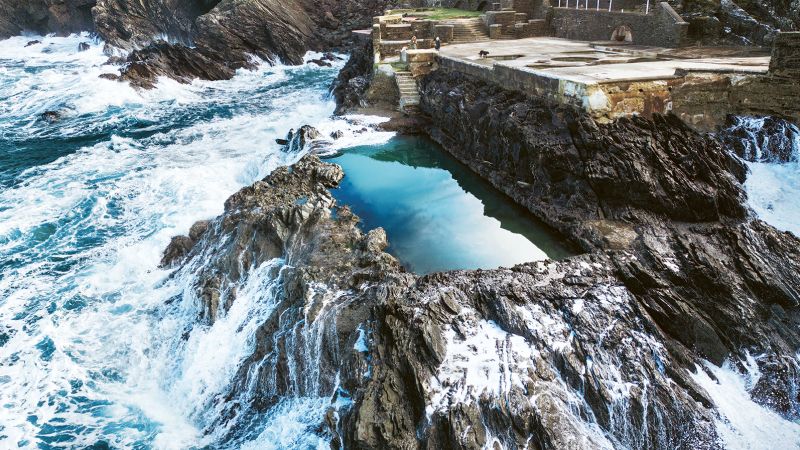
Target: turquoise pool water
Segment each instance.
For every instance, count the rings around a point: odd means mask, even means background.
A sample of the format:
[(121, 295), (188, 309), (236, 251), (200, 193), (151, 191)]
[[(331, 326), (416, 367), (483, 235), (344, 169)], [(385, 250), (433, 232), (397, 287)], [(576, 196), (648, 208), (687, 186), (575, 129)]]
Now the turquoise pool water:
[(364, 229), (383, 227), (389, 238), (391, 252), (408, 268), (418, 273), (427, 273), (446, 270), (509, 267), (520, 263), (550, 258), (559, 259), (572, 254), (559, 236), (518, 205), (443, 151), (437, 144), (426, 138), (405, 136), (394, 138), (386, 144), (354, 147), (331, 159), (345, 168), (346, 177), (334, 195), (340, 203), (348, 204), (362, 218)]

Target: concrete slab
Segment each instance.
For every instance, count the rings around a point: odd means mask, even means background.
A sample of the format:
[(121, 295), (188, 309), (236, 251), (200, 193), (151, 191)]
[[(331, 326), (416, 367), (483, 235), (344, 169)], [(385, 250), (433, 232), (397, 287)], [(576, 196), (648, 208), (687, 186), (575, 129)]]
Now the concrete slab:
[[(687, 71), (696, 71), (763, 74), (767, 72), (770, 58), (758, 52), (740, 51), (746, 56), (737, 56), (735, 49), (728, 48), (724, 53), (714, 48), (693, 47), (691, 51), (639, 46), (627, 48), (619, 45), (613, 47), (587, 42), (544, 37), (449, 45), (442, 48), (441, 56), (490, 67), (497, 65), (535, 74), (542, 77), (564, 80), (589, 85), (627, 81), (671, 79)], [(481, 50), (489, 52), (489, 56), (483, 59), (478, 54)]]

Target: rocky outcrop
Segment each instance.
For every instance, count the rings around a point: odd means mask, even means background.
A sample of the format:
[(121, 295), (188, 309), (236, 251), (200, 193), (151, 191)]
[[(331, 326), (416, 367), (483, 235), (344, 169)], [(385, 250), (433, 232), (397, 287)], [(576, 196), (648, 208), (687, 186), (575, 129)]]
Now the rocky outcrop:
[(130, 50), (146, 47), (155, 40), (161, 39), (171, 42), (191, 43), (194, 32), (194, 22), (199, 16), (209, 12), (220, 0), (169, 0), (163, 1), (141, 0), (98, 0), (93, 12), (97, 31), (109, 47)]
[[(582, 246), (588, 253), (565, 260), (524, 264), (511, 269), (455, 272), (418, 277), (405, 272), (384, 250), (388, 244), (382, 229), (363, 232), (348, 207), (336, 204), (329, 192), (344, 176), (340, 168), (309, 156), (240, 191), (226, 202), (225, 213), (189, 236), (172, 240), (163, 263), (197, 268), (196, 288), (204, 321), (212, 323), (247, 291), (242, 282), (267, 265), (277, 283), (267, 287), (270, 312), (256, 334), (256, 349), (243, 363), (229, 392), (224, 394), (217, 426), (229, 429), (232, 441), (247, 419), (287, 398), (327, 397), (318, 433), (335, 448), (720, 448), (714, 400), (693, 380), (699, 361), (738, 361), (751, 351), (763, 376), (751, 390), (752, 398), (790, 419), (800, 412), (794, 391), (799, 371), (796, 362), (800, 265), (800, 240), (752, 218), (744, 205), (742, 164), (708, 137), (698, 134), (672, 117), (638, 118), (601, 126), (574, 111), (561, 109), (454, 74), (432, 74), (423, 83), (425, 110), (435, 119), (429, 132), (466, 164)], [(305, 127), (291, 139), (312, 135)]]
[(729, 116), (723, 129), (716, 133), (716, 137), (726, 148), (730, 149), (743, 159), (753, 162), (783, 163), (793, 161), (800, 161), (800, 128), (789, 120), (772, 117)]
[(374, 60), (372, 40), (365, 40), (356, 44), (351, 50), (351, 57), (339, 73), (331, 88), (331, 92), (336, 102), (336, 113), (340, 114), (367, 105), (365, 95), (372, 78)]
[(273, 62), (280, 61), (287, 64), (302, 64), (304, 53), (312, 48), (320, 49), (322, 44), (313, 41), (314, 23), (302, 4), (296, 1), (260, 0), (242, 2), (223, 0), (211, 11), (197, 19), (197, 32), (194, 38), (199, 51), (219, 61), (225, 61), (232, 67), (250, 67), (252, 55)]
[[(423, 108), (434, 120), (430, 133), (454, 155), (493, 184), (591, 252), (604, 251), (613, 262), (615, 275), (634, 297), (639, 308), (648, 315), (652, 328), (667, 336), (662, 342), (679, 367), (689, 370), (700, 357), (720, 365), (727, 357), (742, 358), (746, 350), (782, 358), (796, 353), (800, 340), (795, 332), (800, 294), (799, 239), (789, 233), (782, 233), (752, 217), (744, 205), (744, 195), (740, 184), (746, 175), (746, 168), (710, 137), (699, 135), (674, 117), (632, 118), (602, 126), (579, 114), (455, 74), (435, 73), (423, 81)], [(783, 384), (775, 376), (764, 383), (779, 383), (758, 392), (792, 392), (793, 381)], [(768, 357), (758, 362), (766, 369)]]
[(218, 60), (210, 58), (195, 49), (180, 45), (174, 45), (163, 42), (159, 42), (148, 45), (145, 49), (132, 51), (124, 66), (120, 79), (129, 82), (134, 86), (149, 89), (154, 87), (158, 77), (164, 76), (172, 78), (183, 83), (188, 83), (197, 78), (209, 80), (220, 80), (229, 79), (235, 74), (235, 70)]
[(770, 46), (779, 31), (800, 31), (800, 3), (796, 0), (684, 0), (673, 4), (682, 17), (690, 23), (689, 36), (694, 40), (711, 45), (747, 45)]
[(27, 32), (42, 34), (53, 33), (63, 35), (83, 31), (90, 31), (94, 29), (91, 10), (97, 0), (1, 0), (0, 5), (0, 40)]
[[(379, 13), (388, 3), (384, 0), (313, 1), (307, 0), (280, 1), (276, 0), (196, 0), (188, 2), (158, 2), (151, 0), (100, 0), (94, 11), (98, 33), (108, 43), (110, 53), (116, 49), (146, 51), (157, 67), (149, 71), (155, 74), (172, 76), (168, 69), (175, 69), (174, 78), (182, 81), (189, 72), (194, 77), (214, 80), (222, 71), (219, 67), (197, 70), (210, 63), (226, 68), (229, 78), (236, 69), (253, 67), (257, 58), (274, 63), (303, 64), (303, 56), (307, 51), (339, 47), (350, 39), (350, 30), (359, 27), (370, 27), (372, 16)], [(148, 71), (138, 69), (136, 73), (124, 78), (137, 79)], [(152, 85), (153, 78), (137, 81), (140, 86)], [(182, 56), (172, 63), (165, 62), (175, 54)], [(184, 56), (194, 59), (190, 64)], [(143, 62), (140, 54), (138, 64)]]

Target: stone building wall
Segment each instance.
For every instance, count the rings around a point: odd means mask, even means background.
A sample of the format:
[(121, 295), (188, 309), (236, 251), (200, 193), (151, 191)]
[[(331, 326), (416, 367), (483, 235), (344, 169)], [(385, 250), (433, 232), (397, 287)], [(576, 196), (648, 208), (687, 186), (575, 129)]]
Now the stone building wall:
[(625, 24), (632, 30), (633, 44), (667, 47), (678, 47), (685, 44), (687, 40), (688, 25), (667, 3), (663, 2), (653, 6), (650, 14), (598, 11), (590, 9), (553, 8), (551, 26), (553, 34), (557, 37), (577, 40), (594, 41), (608, 41), (617, 27)]

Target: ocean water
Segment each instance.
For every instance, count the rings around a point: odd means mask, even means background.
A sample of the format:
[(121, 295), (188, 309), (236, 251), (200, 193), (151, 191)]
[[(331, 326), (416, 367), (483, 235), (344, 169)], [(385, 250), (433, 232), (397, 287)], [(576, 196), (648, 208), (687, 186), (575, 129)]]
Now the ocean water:
[[(213, 328), (197, 326), (191, 267), (173, 277), (156, 266), (171, 236), (186, 233), (193, 221), (218, 216), (228, 195), (302, 155), (281, 153), (273, 140), (303, 123), (346, 131), (338, 144), (384, 142), (390, 135), (350, 133), (351, 124), (329, 119), (334, 107), (326, 91), (339, 68), (265, 66), (223, 82), (197, 82), (187, 86), (163, 79), (156, 90), (142, 92), (97, 76), (117, 69), (106, 65), (101, 44), (85, 36), (65, 37), (18, 37), (0, 42), (0, 393), (0, 448), (200, 448), (224, 445), (209, 413), (252, 343), (252, 330), (268, 312), (268, 296), (275, 279), (267, 268), (253, 274), (246, 283), (257, 288)], [(308, 414), (277, 415), (253, 432), (253, 439), (274, 427), (274, 445), (282, 446), (278, 430), (286, 428), (301, 433), (313, 421)], [(51, 124), (40, 116), (47, 111), (59, 111), (61, 119)], [(76, 52), (79, 42), (92, 42), (90, 51)], [(32, 39), (42, 39), (42, 45), (24, 47)], [(318, 441), (310, 431), (303, 442)]]
[[(223, 421), (226, 395), (241, 365), (254, 348), (256, 329), (274, 313), (275, 290), (280, 288), (283, 260), (269, 261), (251, 269), (238, 288), (237, 302), (210, 326), (198, 322), (200, 302), (194, 288), (202, 257), (173, 274), (158, 267), (161, 254), (172, 236), (186, 233), (194, 222), (221, 214), (226, 197), (282, 165), (293, 163), (304, 155), (281, 151), (274, 139), (305, 123), (318, 127), (324, 135), (340, 129), (345, 135), (330, 146), (344, 152), (342, 164), (365, 148), (395, 148), (394, 159), (400, 159), (392, 133), (361, 130), (378, 119), (370, 117), (331, 118), (334, 106), (326, 91), (343, 63), (330, 68), (269, 66), (241, 72), (230, 81), (181, 84), (164, 78), (153, 91), (137, 91), (124, 84), (97, 78), (104, 73), (118, 73), (102, 53), (102, 44), (84, 35), (67, 37), (15, 37), (0, 43), (0, 448), (100, 448), (173, 449), (214, 448), (327, 448), (329, 438), (319, 428), (333, 393), (287, 397), (264, 413), (236, 415)], [(414, 267), (423, 271), (509, 264), (561, 254), (562, 249), (537, 230), (528, 233), (526, 226), (538, 226), (508, 202), (493, 204), (502, 197), (421, 151), (427, 144), (405, 149), (406, 156), (419, 158), (420, 167), (403, 163), (385, 173), (420, 178), (418, 186), (449, 199), (433, 225), (444, 224), (442, 214), (453, 214), (463, 224), (435, 237), (440, 245), (427, 247), (425, 237), (402, 232), (421, 223), (393, 221), (379, 189), (361, 189), (358, 204), (374, 203), (381, 214), (365, 219), (365, 226), (387, 226), (400, 256), (415, 248)], [(376, 185), (375, 173), (364, 174), (348, 162), (348, 184)], [(494, 239), (510, 254), (491, 261)], [(41, 114), (55, 110), (60, 118), (50, 123)], [(418, 261), (446, 255), (427, 267)], [(80, 42), (91, 42), (89, 51), (77, 52)], [(34, 38), (43, 43), (25, 47)], [(468, 257), (456, 258), (461, 248)], [(476, 239), (484, 240), (472, 251)]]

